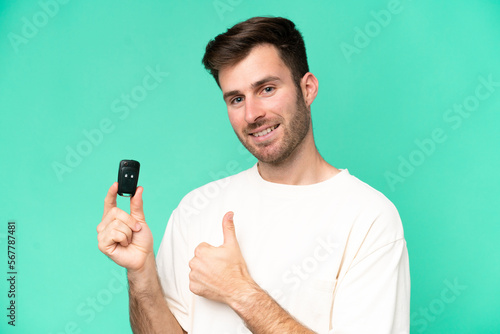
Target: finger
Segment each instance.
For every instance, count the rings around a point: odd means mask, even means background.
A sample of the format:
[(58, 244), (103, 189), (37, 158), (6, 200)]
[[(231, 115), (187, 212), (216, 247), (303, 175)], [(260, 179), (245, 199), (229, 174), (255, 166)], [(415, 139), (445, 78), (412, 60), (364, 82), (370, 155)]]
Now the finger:
[(195, 268), (197, 268), (199, 262), (200, 262), (199, 258), (195, 257), (193, 257), (189, 262), (188, 264), (190, 269), (191, 269), (192, 272)]
[(122, 222), (118, 220), (114, 220), (114, 221), (107, 225), (105, 229), (100, 233), (98, 235), (98, 239), (100, 248), (105, 249), (109, 249), (109, 246), (114, 246), (115, 248), (117, 243), (125, 247), (129, 245), (132, 241), (132, 236), (133, 232), (127, 225)]
[(227, 212), (223, 218), (222, 227), (223, 228), (224, 244), (236, 244), (238, 243), (236, 238), (234, 222), (233, 220), (234, 214), (234, 213), (230, 211), (228, 212)]
[(194, 253), (195, 258), (198, 257), (202, 257), (208, 252), (212, 249), (214, 249), (215, 248), (211, 245), (205, 242), (202, 242), (195, 248)]
[(114, 182), (112, 186), (109, 189), (104, 201), (104, 207), (103, 220), (107, 213), (114, 207), (116, 207), (117, 203), (116, 201), (118, 188), (118, 182)]
[(111, 244), (114, 243), (119, 243), (120, 245), (125, 247), (129, 245), (132, 241), (132, 230), (122, 223), (120, 223), (108, 231), (109, 238), (111, 240), (107, 241)]
[(142, 198), (143, 188), (144, 187), (141, 186), (137, 187), (135, 195), (130, 199), (130, 212), (133, 217), (138, 221), (142, 223), (146, 222), (145, 221), (145, 218), (143, 208), (143, 200)]
[(117, 207), (113, 207), (108, 213), (97, 227), (97, 231), (100, 232), (106, 228), (109, 224), (116, 220), (118, 220), (122, 222), (135, 232), (139, 232), (142, 228), (141, 224), (133, 217), (124, 211)]

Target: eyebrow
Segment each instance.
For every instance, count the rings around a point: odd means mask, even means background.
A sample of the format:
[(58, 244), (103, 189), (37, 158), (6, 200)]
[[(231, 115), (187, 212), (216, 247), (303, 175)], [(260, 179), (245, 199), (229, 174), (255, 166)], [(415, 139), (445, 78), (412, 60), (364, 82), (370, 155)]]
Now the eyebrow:
[[(277, 81), (281, 80), (279, 77), (275, 76), (268, 76), (251, 84), (251, 88), (255, 88), (269, 82), (273, 81)], [(223, 98), (225, 101), (228, 97), (236, 95), (241, 94), (241, 91), (237, 90), (233, 90), (223, 94)]]

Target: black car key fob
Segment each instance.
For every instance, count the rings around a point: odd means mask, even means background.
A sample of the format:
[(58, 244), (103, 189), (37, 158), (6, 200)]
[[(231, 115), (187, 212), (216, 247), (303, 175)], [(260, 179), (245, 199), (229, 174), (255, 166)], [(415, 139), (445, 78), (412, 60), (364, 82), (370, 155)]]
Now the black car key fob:
[(131, 197), (135, 195), (136, 190), (138, 181), (140, 165), (139, 161), (131, 160), (122, 160), (119, 165), (118, 180), (118, 195), (126, 197)]

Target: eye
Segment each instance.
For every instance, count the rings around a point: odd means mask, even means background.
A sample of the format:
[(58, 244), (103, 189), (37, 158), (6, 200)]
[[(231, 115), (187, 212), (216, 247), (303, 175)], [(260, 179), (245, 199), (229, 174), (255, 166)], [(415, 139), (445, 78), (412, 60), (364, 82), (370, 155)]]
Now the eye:
[(270, 93), (274, 91), (276, 89), (273, 87), (267, 86), (269, 87), (265, 87), (263, 90), (264, 93)]
[(236, 97), (234, 98), (229, 102), (234, 105), (235, 104), (237, 104), (243, 101), (243, 97)]

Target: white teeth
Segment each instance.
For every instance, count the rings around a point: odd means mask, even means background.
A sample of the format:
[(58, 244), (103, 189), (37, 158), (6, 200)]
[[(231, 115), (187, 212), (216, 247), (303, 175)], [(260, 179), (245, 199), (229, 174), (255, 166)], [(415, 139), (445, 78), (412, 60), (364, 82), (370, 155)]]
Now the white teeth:
[(251, 134), (255, 137), (259, 137), (264, 135), (274, 130), (278, 125), (274, 125), (276, 126), (270, 127), (262, 131), (257, 133), (256, 133)]

